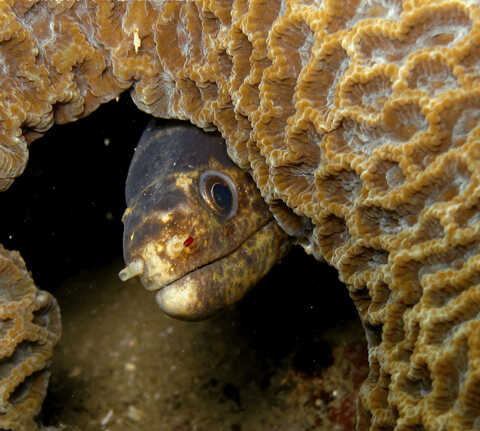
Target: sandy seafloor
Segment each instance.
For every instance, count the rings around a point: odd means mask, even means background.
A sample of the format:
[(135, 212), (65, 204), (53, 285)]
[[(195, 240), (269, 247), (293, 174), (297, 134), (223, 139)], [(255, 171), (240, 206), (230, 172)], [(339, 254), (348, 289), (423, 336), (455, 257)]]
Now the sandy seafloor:
[(118, 102), (112, 101), (87, 118), (71, 124), (56, 127), (30, 146), (30, 159), (24, 174), (5, 192), (0, 193), (0, 205), (3, 209), (0, 240), (8, 249), (20, 251), (39, 288), (52, 292), (60, 302), (64, 331), (53, 361), (51, 385), (42, 411), (45, 424), (63, 425), (70, 430), (131, 431), (254, 431), (353, 430), (356, 389), (367, 373), (367, 354), (361, 325), (345, 287), (338, 281), (336, 271), (306, 255), (300, 248), (292, 251), (241, 303), (206, 322), (188, 323), (168, 319), (156, 306), (153, 296), (134, 281), (124, 284), (118, 280), (117, 274), (122, 265), (122, 215), (125, 209), (124, 186), (129, 163), (139, 138), (150, 117), (137, 109), (125, 93)]
[[(194, 323), (173, 320), (159, 311), (151, 292), (146, 292), (136, 280), (122, 284), (116, 276), (122, 264), (120, 260), (97, 270), (85, 272), (65, 282), (57, 296), (63, 312), (64, 331), (52, 368), (53, 375), (46, 405), (47, 420), (54, 424), (63, 423), (73, 430), (241, 431), (260, 431), (353, 430), (356, 389), (367, 373), (366, 353), (362, 328), (351, 310), (337, 310), (338, 320), (317, 326), (313, 312), (306, 320), (292, 321), (306, 304), (288, 298), (302, 287), (271, 286), (295, 268), (302, 270), (301, 263), (287, 261), (284, 266), (280, 265), (244, 302), (207, 321)], [(329, 313), (324, 307), (333, 308), (342, 305), (343, 296), (331, 295), (334, 302), (311, 306), (318, 313)], [(277, 288), (280, 298), (267, 299)], [(312, 328), (305, 327), (310, 319)], [(293, 308), (288, 314), (289, 302)]]

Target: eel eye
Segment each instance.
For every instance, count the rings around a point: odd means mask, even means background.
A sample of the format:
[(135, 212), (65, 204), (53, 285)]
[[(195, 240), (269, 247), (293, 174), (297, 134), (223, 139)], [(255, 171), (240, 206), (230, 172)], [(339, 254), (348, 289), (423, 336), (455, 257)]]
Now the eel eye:
[(238, 200), (236, 186), (230, 177), (221, 172), (214, 170), (207, 170), (200, 175), (200, 190), (202, 197), (212, 210), (224, 218), (230, 218), (235, 214), (238, 208)]

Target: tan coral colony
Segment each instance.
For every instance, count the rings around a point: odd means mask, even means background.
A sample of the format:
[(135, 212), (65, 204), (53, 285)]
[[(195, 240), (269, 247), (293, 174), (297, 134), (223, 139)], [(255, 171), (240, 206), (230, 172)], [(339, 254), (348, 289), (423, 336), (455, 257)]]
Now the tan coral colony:
[[(129, 88), (137, 107), (158, 117), (187, 119), (201, 128), (217, 127), (226, 140), (231, 159), (251, 173), (280, 225), (310, 252), (336, 267), (359, 311), (368, 339), (370, 372), (359, 397), (357, 430), (480, 430), (480, 2), (472, 0), (336, 0), (288, 0), (120, 1), (2, 0), (0, 8), (0, 184), (5, 190), (25, 167), (29, 143), (54, 124), (77, 120)], [(10, 273), (6, 266), (1, 272), (3, 286)], [(15, 352), (4, 353), (4, 358), (19, 356), (20, 343)], [(2, 304), (21, 299), (2, 296)], [(10, 264), (23, 266), (17, 255)], [(11, 429), (22, 429), (12, 421)]]

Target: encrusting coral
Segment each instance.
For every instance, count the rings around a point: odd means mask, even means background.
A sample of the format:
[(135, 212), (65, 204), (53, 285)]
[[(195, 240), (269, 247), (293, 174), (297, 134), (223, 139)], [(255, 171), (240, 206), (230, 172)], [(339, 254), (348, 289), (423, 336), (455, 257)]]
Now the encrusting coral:
[(250, 171), (280, 225), (314, 255), (336, 266), (361, 315), (369, 346), (370, 373), (360, 392), (357, 421), (358, 430), (463, 430), (480, 428), (480, 132), (480, 5), (472, 0), (301, 0), (109, 1), (5, 0), (0, 3), (0, 52), (2, 60), (0, 106), (0, 184), (5, 190), (26, 166), (28, 144), (54, 124), (77, 120), (129, 87), (137, 107), (158, 117), (186, 119), (203, 128), (217, 127), (225, 138), (230, 156), (239, 166)]
[(37, 428), (34, 419), (40, 411), (41, 405), (46, 394), (49, 377), (48, 365), (52, 355), (53, 348), (60, 337), (61, 329), (60, 312), (56, 300), (47, 292), (38, 290), (26, 269), (24, 262), (18, 252), (7, 251), (0, 244), (0, 411), (0, 430), (13, 429), (30, 431)]

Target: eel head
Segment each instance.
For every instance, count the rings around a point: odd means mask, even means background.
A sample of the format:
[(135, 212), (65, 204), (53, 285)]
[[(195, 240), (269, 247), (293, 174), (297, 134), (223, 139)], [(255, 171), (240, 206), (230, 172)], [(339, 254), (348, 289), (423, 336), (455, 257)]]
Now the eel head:
[(197, 320), (208, 317), (218, 310), (239, 300), (249, 288), (256, 284), (288, 250), (290, 241), (274, 220), (251, 177), (232, 163), (227, 154), (224, 142), (218, 134), (207, 133), (187, 124), (163, 127), (155, 120), (146, 129), (140, 141), (130, 166), (126, 187), (127, 209), (124, 216), (124, 256), (127, 266), (119, 273), (122, 281), (138, 275), (147, 290), (156, 291), (156, 299), (161, 309), (173, 317), (188, 320)]

